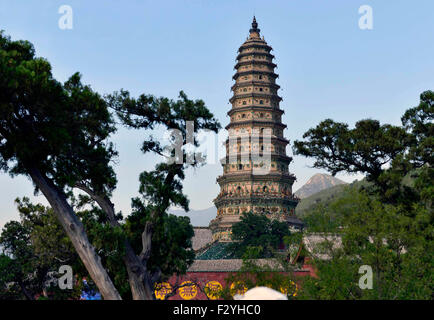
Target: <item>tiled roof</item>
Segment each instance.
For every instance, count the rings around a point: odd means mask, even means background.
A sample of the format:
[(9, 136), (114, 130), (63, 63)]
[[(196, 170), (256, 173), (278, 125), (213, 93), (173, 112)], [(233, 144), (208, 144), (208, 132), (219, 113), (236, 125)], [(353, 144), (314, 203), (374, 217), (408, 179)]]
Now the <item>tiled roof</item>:
[[(241, 268), (243, 261), (242, 259), (217, 259), (215, 260), (195, 260), (188, 270), (188, 272), (233, 272), (237, 271)], [(274, 267), (275, 271), (284, 271), (282, 266), (277, 260), (271, 259), (256, 259), (254, 264), (261, 266), (267, 266)]]
[(188, 272), (218, 272), (237, 271), (241, 268), (242, 264), (242, 259), (219, 259), (217, 260), (195, 260), (188, 270)]
[(229, 243), (225, 242), (213, 242), (208, 248), (202, 252), (198, 253), (196, 257), (196, 260), (208, 260), (227, 259), (232, 259), (231, 254), (228, 253), (226, 249)]

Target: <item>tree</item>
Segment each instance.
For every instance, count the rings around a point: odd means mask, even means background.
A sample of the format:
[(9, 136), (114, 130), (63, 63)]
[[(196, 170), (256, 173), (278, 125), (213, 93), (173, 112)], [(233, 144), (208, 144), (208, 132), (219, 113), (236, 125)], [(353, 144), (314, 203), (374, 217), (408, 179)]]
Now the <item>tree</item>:
[[(331, 261), (316, 261), (319, 279), (309, 279), (304, 287), (310, 298), (327, 298), (412, 299), (431, 298), (434, 242), (432, 237), (434, 224), (432, 211), (433, 187), (433, 135), (434, 93), (430, 91), (422, 92), (419, 106), (409, 109), (402, 118), (402, 126), (381, 125), (376, 120), (362, 120), (356, 123), (355, 129), (349, 129), (348, 125), (330, 120), (323, 121), (315, 128), (308, 130), (303, 137), (308, 141), (295, 141), (294, 146), (294, 153), (315, 158), (314, 167), (326, 169), (333, 174), (340, 172), (353, 173), (357, 172), (365, 174), (370, 183), (357, 190), (351, 190), (342, 199), (334, 201), (331, 205), (322, 208), (326, 231), (340, 234), (342, 238), (342, 247), (337, 249), (329, 246), (328, 251)], [(374, 289), (361, 291), (356, 285), (357, 272), (360, 265), (371, 265), (374, 273)], [(315, 218), (310, 221), (318, 227), (321, 219)], [(329, 285), (332, 280), (339, 285)]]
[[(153, 251), (152, 241), (154, 234), (164, 226), (164, 222), (171, 221), (166, 212), (170, 206), (181, 206), (188, 212), (188, 200), (182, 191), (182, 181), (185, 177), (185, 170), (189, 167), (198, 167), (204, 163), (205, 157), (201, 154), (193, 152), (180, 147), (187, 145), (198, 147), (197, 133), (201, 130), (210, 130), (216, 132), (221, 126), (207, 108), (202, 100), (189, 100), (184, 92), (180, 91), (180, 99), (176, 101), (165, 98), (157, 98), (151, 95), (141, 95), (136, 99), (132, 98), (128, 91), (122, 90), (121, 92), (108, 96), (107, 100), (110, 107), (114, 109), (124, 124), (129, 128), (151, 130), (160, 125), (167, 130), (172, 131), (172, 139), (167, 146), (160, 140), (156, 139), (151, 136), (143, 142), (142, 149), (144, 153), (152, 152), (164, 157), (168, 160), (156, 165), (154, 170), (142, 173), (139, 178), (140, 182), (139, 192), (141, 196), (132, 199), (135, 218), (129, 222), (146, 221), (141, 235), (141, 250), (134, 263), (135, 284), (132, 288), (133, 297), (148, 299), (153, 299), (154, 284), (164, 272), (162, 267), (148, 266)], [(110, 209), (113, 205), (107, 196), (101, 196), (91, 191), (92, 197), (97, 200), (101, 207)], [(133, 256), (134, 251), (131, 246), (126, 245), (127, 256)], [(184, 257), (191, 260), (191, 255), (186, 254)]]
[(284, 238), (291, 234), (287, 223), (269, 219), (264, 215), (259, 215), (248, 212), (242, 215), (241, 220), (233, 225), (232, 230), (232, 238), (234, 241), (228, 246), (227, 250), (235, 256), (242, 257), (243, 255), (249, 247), (261, 247), (261, 257), (272, 257), (279, 246), (283, 244)]
[[(41, 191), (50, 203), (54, 213), (70, 239), (83, 263), (105, 299), (120, 299), (120, 295), (107, 272), (86, 233), (81, 220), (70, 203), (73, 189), (81, 189), (104, 211), (107, 226), (116, 230), (122, 229), (110, 197), (116, 186), (116, 177), (111, 164), (117, 154), (108, 138), (116, 130), (113, 115), (108, 109), (114, 109), (125, 125), (135, 128), (152, 129), (157, 125), (178, 130), (180, 134), (177, 145), (191, 144), (197, 146), (196, 133), (202, 129), (217, 130), (220, 126), (201, 100), (192, 101), (182, 92), (178, 101), (143, 94), (137, 99), (131, 98), (126, 90), (103, 98), (88, 86), (81, 84), (80, 74), (74, 74), (64, 85), (53, 78), (50, 65), (45, 59), (36, 58), (33, 46), (26, 41), (12, 41), (1, 33), (0, 38), (0, 138), (0, 168), (14, 176), (20, 174), (31, 177), (37, 191)], [(174, 163), (160, 163), (152, 172), (145, 172), (141, 175), (140, 200), (150, 213), (142, 234), (142, 252), (137, 255), (126, 237), (123, 242), (124, 250), (123, 260), (126, 267), (133, 299), (151, 299), (153, 295), (153, 282), (161, 275), (161, 271), (150, 272), (146, 266), (152, 250), (151, 238), (155, 229), (162, 223), (170, 205), (180, 205), (188, 210), (188, 200), (182, 193), (182, 182), (186, 167), (200, 165), (202, 159), (199, 155), (191, 160), (192, 154), (182, 150), (181, 155), (173, 151), (181, 160)], [(161, 141), (151, 138), (143, 143), (142, 151), (162, 154), (164, 147)], [(192, 121), (193, 129), (187, 128), (187, 121)]]
[[(180, 217), (170, 214), (162, 216), (162, 223), (159, 223), (154, 230), (152, 237), (152, 251), (147, 265), (150, 271), (154, 273), (157, 272), (162, 278), (166, 279), (175, 274), (184, 274), (193, 261), (195, 256), (192, 246), (192, 238), (195, 233), (188, 217)], [(136, 252), (141, 250), (143, 227), (149, 219), (149, 213), (144, 214), (138, 208), (128, 218), (126, 224), (127, 234), (133, 247)]]
[(33, 288), (35, 284), (33, 280), (29, 275), (34, 271), (32, 264), (32, 250), (29, 241), (29, 232), (21, 225), (17, 222), (13, 221), (6, 224), (0, 238), (0, 242), (5, 253), (1, 254), (0, 259), (0, 286), (2, 290), (2, 295), (8, 294), (13, 291), (21, 293), (27, 300), (34, 300), (34, 294), (31, 289), (29, 291), (29, 286)]
[[(367, 180), (373, 183), (377, 193), (381, 193), (384, 201), (391, 203), (406, 203), (411, 206), (412, 202), (417, 202), (422, 194), (403, 183), (403, 179), (410, 174), (415, 174), (414, 169), (425, 168), (416, 174), (424, 173), (421, 178), (432, 177), (434, 134), (434, 91), (426, 91), (421, 94), (421, 100), (419, 106), (407, 110), (402, 119), (402, 126), (382, 125), (378, 121), (369, 119), (358, 121), (353, 129), (349, 129), (347, 124), (334, 122), (330, 119), (322, 121), (318, 126), (307, 131), (302, 137), (307, 141), (294, 141), (294, 153), (315, 159), (314, 167), (328, 170), (332, 175), (342, 172), (366, 174)], [(387, 165), (391, 167), (386, 170)]]
[(114, 176), (110, 171), (106, 175), (94, 174), (101, 168), (92, 165), (100, 161), (105, 164), (113, 154), (113, 150), (102, 143), (114, 129), (112, 118), (105, 105), (105, 101), (88, 87), (82, 85), (78, 74), (73, 75), (64, 85), (53, 79), (50, 63), (41, 58), (36, 58), (33, 46), (27, 41), (12, 41), (1, 33), (0, 42), (0, 168), (13, 176), (20, 174), (31, 178), (37, 190), (42, 192), (52, 207), (56, 216), (71, 240), (78, 254), (103, 295), (107, 299), (120, 299), (119, 295), (88, 238), (82, 224), (68, 202), (68, 190), (74, 182), (88, 176), (99, 186)]
[[(323, 220), (341, 221), (339, 225), (326, 221), (324, 230), (319, 229), (320, 225), (315, 225), (316, 231), (328, 231), (324, 236), (324, 241), (313, 248), (311, 253), (316, 269), (317, 278), (306, 278), (302, 285), (301, 297), (309, 299), (431, 299), (433, 268), (433, 243), (424, 239), (426, 235), (418, 226), (422, 221), (411, 221), (400, 212), (402, 208), (382, 202), (379, 197), (375, 197), (363, 190), (352, 189), (339, 199), (335, 200), (326, 207), (322, 207)], [(372, 268), (372, 289), (362, 290), (358, 284), (360, 278), (359, 269), (363, 264)], [(330, 239), (329, 235), (335, 235), (334, 239), (341, 239), (341, 244), (335, 240)], [(418, 214), (426, 216), (426, 211)], [(307, 233), (311, 231), (308, 224)]]
[[(78, 299), (80, 295), (79, 285), (75, 290), (57, 290), (56, 276), (60, 266), (66, 264), (72, 266), (77, 277), (87, 276), (87, 272), (83, 267), (71, 243), (63, 229), (57, 221), (51, 209), (40, 205), (32, 205), (27, 198), (15, 200), (20, 214), (20, 221), (10, 221), (4, 227), (0, 236), (0, 244), (4, 249), (5, 254), (1, 260), (5, 263), (0, 265), (0, 278), (4, 279), (0, 285), (3, 289), (1, 295), (6, 297), (15, 290), (21, 293), (15, 297), (24, 296), (32, 301), (38, 294), (55, 299), (66, 298)], [(48, 284), (54, 283), (55, 287)]]

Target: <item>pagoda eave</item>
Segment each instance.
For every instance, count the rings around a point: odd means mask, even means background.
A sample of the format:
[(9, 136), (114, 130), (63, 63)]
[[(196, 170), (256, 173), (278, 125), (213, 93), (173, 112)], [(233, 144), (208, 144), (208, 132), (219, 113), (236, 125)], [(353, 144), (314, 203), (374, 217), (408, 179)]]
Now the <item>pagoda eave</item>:
[(256, 52), (252, 53), (248, 52), (246, 53), (239, 53), (236, 58), (236, 60), (240, 60), (242, 58), (246, 56), (251, 56), (255, 57), (255, 55), (260, 55), (267, 56), (271, 60), (275, 58), (276, 57), (272, 54), (268, 52)]
[[(266, 44), (261, 40), (259, 41), (253, 44), (253, 42), (242, 45), (238, 50), (238, 52), (242, 52), (240, 51), (251, 48), (263, 49), (267, 50), (266, 53), (269, 53), (272, 49), (273, 51), (272, 47)], [(252, 52), (249, 54), (260, 53), (258, 52)]]
[(234, 108), (227, 112), (227, 115), (231, 116), (233, 114), (237, 112), (250, 111), (270, 111), (278, 113), (280, 113), (280, 115), (284, 114), (286, 112), (284, 110), (277, 108), (271, 108), (266, 106), (260, 105), (248, 105), (250, 106), (246, 106)]
[(273, 69), (277, 67), (278, 66), (274, 63), (266, 60), (248, 60), (244, 61), (241, 61), (237, 63), (233, 68), (237, 70), (240, 66), (251, 65), (266, 65), (272, 67)]
[[(253, 161), (252, 156), (256, 156), (265, 157), (270, 156), (270, 160), (280, 160), (289, 164), (292, 160), (292, 157), (276, 153), (272, 153), (267, 155), (266, 153), (259, 153), (259, 151), (256, 155), (249, 152), (240, 152), (236, 153), (236, 159), (248, 159), (249, 161)], [(225, 157), (220, 160), (222, 164), (236, 164), (239, 162), (231, 162), (231, 156), (227, 155)]]
[(245, 94), (235, 95), (228, 101), (231, 103), (233, 103), (235, 99), (252, 98), (258, 98), (269, 99), (272, 101), (282, 101), (282, 98), (275, 94), (265, 93), (247, 93)]
[(280, 89), (280, 86), (274, 83), (270, 83), (265, 81), (251, 80), (253, 81), (247, 81), (240, 83), (236, 83), (231, 87), (231, 91), (233, 91), (238, 88), (249, 87), (247, 86), (257, 85), (261, 85), (268, 86), (268, 87), (276, 89), (276, 91)]
[[(230, 141), (246, 138), (250, 139), (248, 140), (258, 139), (259, 142), (262, 142), (266, 139), (261, 135), (243, 135), (241, 134), (234, 137), (229, 137), (225, 140), (224, 145), (227, 145)], [(287, 144), (290, 142), (289, 140), (283, 137), (272, 135), (271, 137), (271, 141), (272, 143), (277, 141)]]
[(262, 175), (249, 173), (235, 173), (231, 174), (228, 174), (220, 176), (216, 179), (219, 184), (229, 182), (246, 181), (250, 181), (255, 182), (257, 181), (264, 182), (262, 181), (293, 182), (296, 180), (295, 176), (291, 174), (279, 173), (278, 174), (274, 173), (270, 173)]
[(279, 77), (279, 75), (271, 71), (252, 70), (248, 71), (239, 72), (235, 73), (233, 77), (232, 76), (233, 80), (237, 80), (238, 78), (238, 77), (242, 76), (255, 74), (260, 75), (267, 75), (275, 79)]
[(235, 126), (246, 125), (259, 125), (257, 126), (264, 125), (269, 125), (276, 126), (282, 128), (287, 128), (287, 125), (284, 124), (280, 122), (274, 121), (268, 121), (252, 120), (248, 120), (246, 121), (232, 122), (228, 124), (225, 128), (227, 130)]

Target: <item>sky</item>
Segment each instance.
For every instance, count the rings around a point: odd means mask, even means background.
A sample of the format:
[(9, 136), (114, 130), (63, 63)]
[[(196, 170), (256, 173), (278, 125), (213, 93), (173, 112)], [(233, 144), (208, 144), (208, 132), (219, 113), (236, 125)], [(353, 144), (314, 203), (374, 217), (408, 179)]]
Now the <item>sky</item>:
[[(230, 108), (231, 87), (237, 50), (246, 39), (253, 15), (256, 15), (261, 33), (273, 49), (282, 99), (281, 108), (286, 110), (282, 120), (288, 126), (284, 135), (292, 141), (302, 139), (303, 133), (328, 117), (352, 126), (360, 119), (373, 118), (382, 122), (398, 125), (405, 110), (418, 104), (420, 92), (434, 89), (434, 1), (430, 0), (370, 0), (288, 0), (284, 1), (198, 0), (156, 1), (72, 0), (52, 1), (20, 0), (0, 0), (0, 27), (15, 40), (24, 39), (33, 42), (38, 56), (45, 57), (52, 64), (54, 76), (62, 82), (78, 70), (83, 76), (83, 81), (102, 94), (111, 93), (122, 88), (129, 90), (135, 96), (144, 93), (176, 99), (181, 89), (191, 98), (202, 99), (225, 127), (229, 121), (226, 115)], [(139, 172), (154, 168), (157, 158), (140, 153), (140, 145), (147, 133), (122, 128), (111, 138), (120, 154), (115, 166), (119, 182), (113, 198), (117, 210), (128, 214), (132, 197), (137, 196)], [(192, 209), (209, 208), (220, 189), (215, 180), (222, 172), (221, 166), (213, 161), (202, 168), (188, 171), (184, 186)], [(34, 201), (46, 203), (42, 196), (33, 197), (33, 184), (25, 177), (12, 177), (0, 172), (0, 227), (9, 220), (18, 218), (14, 198), (28, 196)], [(293, 190), (299, 189), (313, 174), (323, 171), (311, 167), (313, 161), (296, 155), (289, 169), (298, 177)], [(372, 8), (373, 28), (369, 30), (359, 28), (359, 8), (365, 4)], [(67, 4), (72, 10), (72, 29), (61, 29), (58, 24), (63, 15), (58, 9)], [(343, 180), (349, 182), (362, 176), (337, 175)]]

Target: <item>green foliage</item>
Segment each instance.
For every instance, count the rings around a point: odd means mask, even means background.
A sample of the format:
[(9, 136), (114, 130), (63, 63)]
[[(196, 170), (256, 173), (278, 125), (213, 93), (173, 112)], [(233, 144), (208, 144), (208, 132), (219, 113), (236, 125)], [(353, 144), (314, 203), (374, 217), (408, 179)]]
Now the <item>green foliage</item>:
[[(433, 286), (434, 249), (433, 242), (425, 239), (432, 231), (432, 220), (429, 228), (429, 215), (426, 210), (415, 207), (411, 213), (395, 206), (386, 204), (363, 191), (353, 190), (350, 194), (332, 203), (327, 207), (323, 208), (323, 215), (328, 216), (334, 216), (341, 222), (339, 228), (330, 231), (341, 236), (342, 245), (337, 247), (329, 245), (318, 246), (313, 254), (326, 253), (330, 260), (314, 259), (318, 278), (308, 279), (303, 284), (303, 297), (311, 299), (430, 299)], [(374, 286), (372, 290), (361, 290), (358, 286), (359, 277), (358, 270), (361, 265), (368, 265), (372, 267), (374, 276), (373, 282)]]
[[(132, 199), (133, 212), (126, 220), (126, 228), (128, 236), (136, 252), (143, 250), (149, 245), (143, 243), (143, 232), (152, 232), (151, 253), (147, 263), (148, 270), (163, 277), (167, 277), (175, 273), (185, 273), (189, 265), (193, 262), (194, 256), (191, 239), (194, 234), (189, 218), (183, 217), (176, 217), (167, 213), (170, 206), (179, 206), (188, 211), (189, 202), (183, 191), (182, 181), (185, 177), (185, 170), (190, 167), (196, 167), (202, 165), (205, 159), (203, 155), (191, 153), (183, 149), (179, 155), (176, 151), (177, 148), (188, 144), (198, 147), (197, 133), (201, 130), (211, 130), (216, 132), (221, 126), (202, 100), (190, 100), (184, 92), (180, 92), (179, 99), (175, 101), (165, 98), (157, 98), (151, 95), (141, 95), (137, 99), (130, 97), (129, 91), (122, 91), (107, 97), (108, 105), (115, 110), (124, 124), (130, 128), (149, 130), (161, 126), (167, 130), (175, 130), (179, 133), (166, 146), (160, 139), (156, 139), (151, 136), (144, 141), (142, 148), (143, 153), (152, 152), (166, 157), (172, 157), (172, 161), (168, 161), (157, 164), (154, 170), (142, 172), (139, 177), (140, 185), (139, 190), (140, 196)], [(149, 228), (144, 231), (145, 224)], [(187, 124), (191, 121), (192, 127)]]
[[(151, 256), (147, 263), (147, 268), (153, 272), (160, 270), (163, 278), (169, 277), (175, 273), (180, 274), (184, 274), (193, 261), (194, 257), (194, 253), (191, 240), (194, 234), (193, 228), (188, 217), (180, 217), (170, 214), (165, 214), (159, 217), (160, 219), (154, 230), (152, 238)], [(142, 248), (142, 240), (143, 226), (151, 219), (150, 214), (146, 207), (142, 207), (140, 201), (131, 215), (127, 218), (125, 226), (126, 232), (131, 243), (136, 252), (140, 252)]]
[[(181, 190), (185, 168), (203, 165), (204, 155), (183, 151), (178, 161), (158, 164), (153, 171), (140, 174), (140, 197), (133, 198), (133, 212), (125, 227), (107, 208), (114, 209), (109, 199), (118, 182), (111, 164), (118, 154), (107, 139), (116, 129), (112, 109), (126, 127), (140, 129), (153, 129), (157, 126), (179, 130), (181, 138), (166, 145), (151, 136), (143, 142), (142, 151), (163, 154), (168, 147), (170, 157), (175, 155), (173, 144), (198, 146), (197, 134), (199, 130), (218, 130), (221, 126), (202, 100), (190, 100), (182, 90), (177, 101), (142, 94), (138, 99), (131, 98), (127, 90), (103, 97), (81, 82), (81, 76), (77, 73), (63, 84), (53, 78), (50, 62), (35, 56), (35, 51), (31, 43), (24, 41), (14, 41), (0, 32), (0, 169), (12, 175), (22, 174), (32, 177), (41, 177), (57, 200), (74, 202), (72, 188), (78, 188), (87, 193), (101, 206), (102, 211), (93, 206), (75, 213), (84, 224), (90, 240), (97, 250), (122, 295), (128, 298), (129, 286), (122, 258), (128, 237), (135, 242), (136, 253), (141, 251), (138, 242), (148, 222), (150, 227), (145, 230), (152, 235), (152, 255), (150, 259), (143, 255), (139, 258), (156, 274), (183, 273), (194, 258), (191, 248), (192, 227), (188, 219), (174, 217), (167, 214), (168, 208), (173, 205), (188, 209), (188, 200)], [(34, 235), (34, 246), (44, 253), (44, 263), (58, 257), (59, 252), (48, 242), (46, 248), (42, 245), (46, 239), (42, 230), (57, 237), (62, 249), (70, 243), (49, 217), (43, 217), (38, 228), (35, 224), (23, 226)], [(117, 293), (109, 281), (107, 293), (115, 297)], [(11, 233), (19, 233), (18, 226), (11, 224), (9, 228)], [(26, 204), (30, 211), (43, 211), (47, 208), (30, 208), (30, 203)], [(87, 262), (92, 269), (96, 264), (93, 260)], [(65, 206), (72, 210), (74, 205), (67, 202)], [(22, 268), (26, 260), (23, 255), (23, 262), (18, 264)], [(192, 122), (193, 129), (187, 125), (188, 120)], [(100, 272), (106, 271), (97, 266)], [(24, 275), (28, 271), (19, 271)], [(65, 214), (56, 211), (57, 215)]]
[(283, 242), (285, 236), (289, 236), (290, 232), (287, 223), (269, 219), (264, 215), (257, 215), (250, 212), (243, 214), (240, 221), (233, 225), (232, 230), (232, 239), (235, 241), (228, 246), (227, 250), (237, 257), (242, 257), (249, 247), (262, 247), (261, 257), (272, 257), (276, 251)]
[[(329, 256), (329, 260), (314, 259), (318, 278), (306, 280), (303, 286), (303, 297), (311, 299), (431, 299), (434, 286), (434, 220), (432, 202), (434, 194), (433, 189), (434, 174), (433, 163), (433, 135), (434, 93), (430, 91), (422, 92), (420, 105), (408, 110), (402, 118), (403, 127), (384, 126), (373, 120), (359, 121), (354, 129), (348, 129), (347, 125), (326, 120), (303, 136), (309, 140), (295, 143), (296, 153), (315, 158), (315, 167), (324, 168), (335, 174), (340, 171), (365, 173), (370, 183), (360, 188), (348, 188), (342, 195), (313, 209), (310, 215), (306, 215), (305, 220), (310, 231), (319, 231), (341, 236), (342, 246), (325, 246), (322, 251)], [(373, 267), (373, 290), (362, 290), (356, 285), (359, 278), (358, 269), (362, 264)]]
[[(12, 297), (19, 299), (33, 299), (33, 291), (38, 290), (39, 284), (34, 282), (29, 275), (34, 272), (34, 264), (32, 248), (30, 242), (30, 235), (28, 230), (18, 222), (12, 221), (6, 224), (3, 229), (0, 238), (0, 245), (3, 249), (4, 253), (0, 254), (0, 299), (4, 299)], [(28, 292), (27, 287), (30, 289)]]
[(420, 97), (420, 104), (416, 107), (407, 110), (401, 119), (404, 127), (412, 133), (413, 137), (409, 154), (411, 160), (419, 167), (427, 163), (433, 164), (434, 160), (434, 154), (433, 150), (434, 142), (434, 126), (433, 122), (434, 116), (434, 91), (424, 91)]
[(48, 299), (60, 299), (64, 298), (77, 299), (80, 295), (79, 285), (72, 290), (61, 290), (56, 286), (50, 286), (45, 282), (50, 282), (51, 278), (57, 273), (61, 265), (69, 265), (74, 269), (74, 274), (78, 277), (87, 275), (71, 243), (60, 225), (55, 218), (51, 209), (39, 204), (35, 205), (31, 204), (28, 198), (15, 200), (20, 214), (20, 221), (12, 221), (7, 223), (2, 230), (0, 238), (0, 244), (4, 249), (5, 255), (2, 256), (0, 267), (0, 279), (1, 296), (10, 299), (12, 294), (16, 299), (26, 298), (33, 299), (38, 295), (45, 294)]
[(41, 58), (36, 58), (33, 46), (27, 41), (14, 41), (0, 33), (0, 89), (1, 93), (0, 102), (0, 168), (12, 174), (29, 174), (31, 168), (36, 168), (51, 179), (60, 188), (73, 185), (78, 181), (85, 179), (102, 188), (104, 184), (113, 185), (114, 173), (107, 164), (115, 153), (111, 145), (102, 143), (115, 129), (112, 117), (107, 108), (105, 100), (89, 87), (82, 84), (78, 72), (63, 84), (53, 78), (49, 62)]
[(17, 263), (10, 257), (6, 254), (0, 253), (0, 300), (14, 300), (25, 299), (25, 296), (22, 291), (19, 284), (16, 280), (21, 278), (22, 273), (21, 269)]
[(338, 185), (325, 189), (310, 196), (300, 200), (296, 208), (296, 213), (299, 218), (303, 218), (306, 214), (312, 212), (310, 211), (319, 205), (326, 205), (334, 200), (339, 199), (342, 195), (346, 194), (349, 188), (353, 188), (357, 189), (362, 188), (368, 188), (371, 184), (364, 179), (359, 181), (357, 180), (349, 184), (342, 184)]
[(409, 138), (404, 129), (388, 125), (381, 125), (377, 120), (362, 120), (357, 122), (354, 129), (349, 129), (347, 124), (341, 123), (337, 123), (330, 119), (326, 119), (315, 128), (309, 130), (302, 136), (309, 141), (302, 142), (298, 141), (294, 141), (294, 153), (315, 158), (314, 167), (319, 168), (327, 169), (334, 175), (343, 171), (351, 173), (355, 173), (360, 172), (367, 173), (369, 179), (375, 179), (381, 174), (383, 165), (389, 162), (404, 149)]

